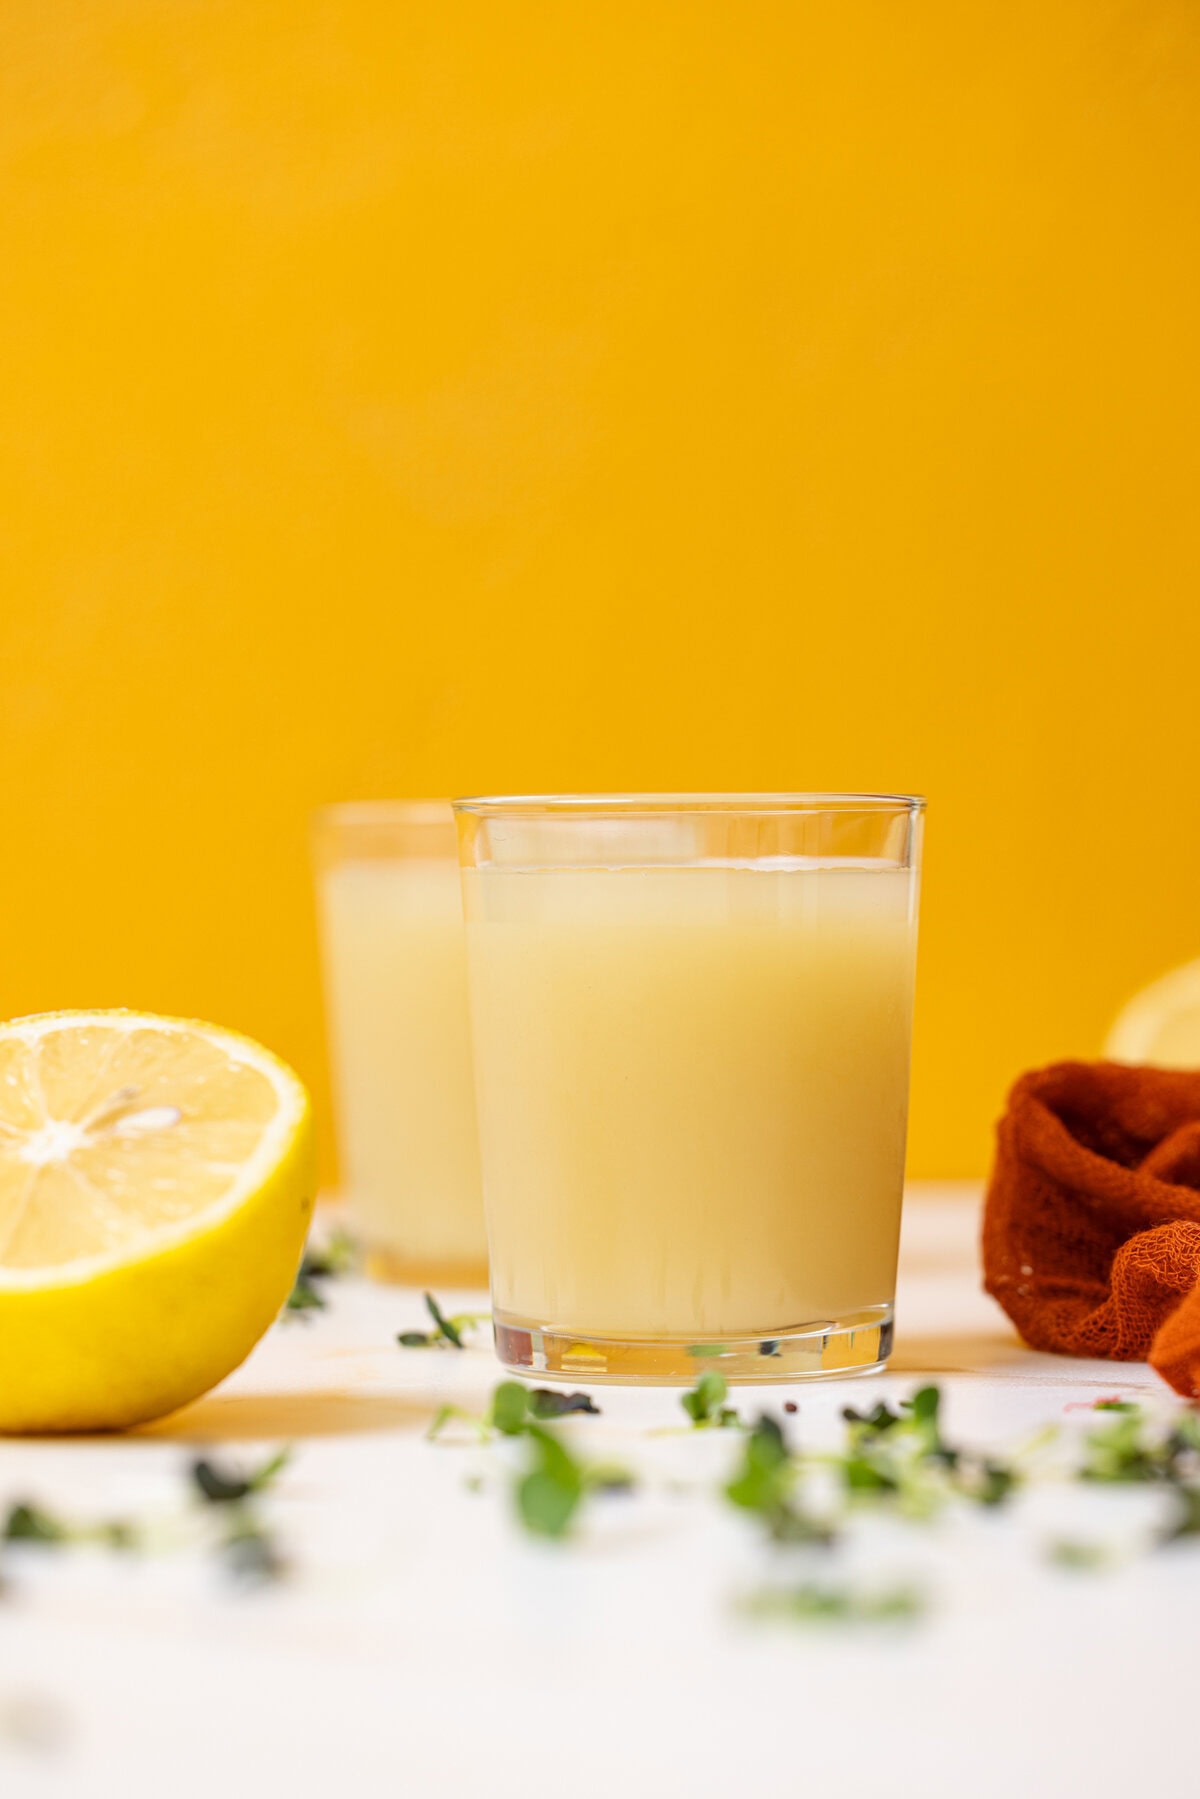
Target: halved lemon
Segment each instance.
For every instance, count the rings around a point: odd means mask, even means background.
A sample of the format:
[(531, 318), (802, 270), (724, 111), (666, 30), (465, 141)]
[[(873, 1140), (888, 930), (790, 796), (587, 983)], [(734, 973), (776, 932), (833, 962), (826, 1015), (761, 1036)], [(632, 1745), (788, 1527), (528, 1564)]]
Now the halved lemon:
[(202, 1394), (240, 1363), (275, 1318), (291, 1289), (316, 1193), (312, 1127), (308, 1094), (293, 1072), (258, 1043), (211, 1025), (131, 1012), (51, 1013), (0, 1024), (0, 1432), (57, 1432), (121, 1428), (162, 1416)]
[(1200, 959), (1174, 969), (1135, 995), (1116, 1018), (1105, 1043), (1105, 1055), (1112, 1060), (1174, 1068), (1200, 1068)]

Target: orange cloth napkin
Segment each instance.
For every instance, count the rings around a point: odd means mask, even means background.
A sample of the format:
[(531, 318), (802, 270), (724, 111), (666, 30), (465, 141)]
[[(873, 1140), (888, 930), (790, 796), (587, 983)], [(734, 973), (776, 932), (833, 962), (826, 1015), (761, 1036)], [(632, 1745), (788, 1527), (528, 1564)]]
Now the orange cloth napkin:
[(998, 1131), (998, 1149), (986, 1200), (983, 1237), (984, 1283), (1032, 1348), (1069, 1355), (1148, 1361), (1172, 1386), (1188, 1398), (1200, 1397), (1200, 1074), (1115, 1064), (1063, 1062), (1025, 1075), (1014, 1086)]

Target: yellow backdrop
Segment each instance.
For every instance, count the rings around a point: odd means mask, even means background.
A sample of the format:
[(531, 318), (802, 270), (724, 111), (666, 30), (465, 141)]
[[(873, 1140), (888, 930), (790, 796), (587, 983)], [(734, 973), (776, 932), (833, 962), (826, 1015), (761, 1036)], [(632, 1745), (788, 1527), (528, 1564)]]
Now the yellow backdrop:
[(1110, 1013), (1142, 981), (1200, 950), (1200, 601), (1198, 574), (1200, 12), (1192, 0), (879, 0), (569, 5), (560, 0), (9, 0), (0, 14), (0, 809), (0, 1011), (116, 1003), (210, 1016), (264, 1037), (324, 1091), (320, 1004), (304, 840), (310, 808), (333, 798), (488, 789), (852, 787), (925, 790), (931, 799), (912, 1144), (918, 1174), (979, 1171), (1006, 1082), (1027, 1063), (1097, 1050)]

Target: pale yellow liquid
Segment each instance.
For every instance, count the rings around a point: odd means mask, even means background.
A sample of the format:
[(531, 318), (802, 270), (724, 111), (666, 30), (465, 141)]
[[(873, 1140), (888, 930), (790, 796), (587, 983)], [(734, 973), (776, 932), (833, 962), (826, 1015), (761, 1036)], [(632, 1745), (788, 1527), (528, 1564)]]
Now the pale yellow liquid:
[(459, 871), (453, 861), (413, 860), (348, 862), (324, 871), (319, 889), (342, 1180), (357, 1229), (369, 1247), (375, 1268), (402, 1278), (479, 1278), (487, 1265), (467, 1009), (465, 949)]
[(837, 1320), (893, 1299), (904, 1161), (915, 927), (913, 878), (902, 869), (778, 864), (637, 869), (482, 869), (464, 876), (478, 1098), (496, 1313), (515, 1321), (599, 1336), (704, 1338), (776, 1334), (814, 1321)]

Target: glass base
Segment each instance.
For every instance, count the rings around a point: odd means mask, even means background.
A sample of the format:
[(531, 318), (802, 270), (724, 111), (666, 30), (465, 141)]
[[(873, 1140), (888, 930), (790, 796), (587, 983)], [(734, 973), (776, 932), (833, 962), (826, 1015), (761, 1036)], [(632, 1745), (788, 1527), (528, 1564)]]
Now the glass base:
[(405, 1255), (391, 1248), (367, 1244), (364, 1249), (363, 1266), (368, 1276), (374, 1280), (386, 1283), (407, 1285), (430, 1289), (440, 1287), (463, 1288), (486, 1288), (488, 1284), (488, 1269), (486, 1259), (466, 1260), (426, 1258)]
[(795, 1326), (772, 1338), (732, 1337), (704, 1340), (662, 1338), (646, 1340), (575, 1335), (494, 1312), (495, 1348), (500, 1361), (509, 1370), (553, 1380), (658, 1385), (693, 1385), (705, 1369), (717, 1369), (729, 1383), (760, 1383), (863, 1376), (882, 1372), (893, 1345), (893, 1307), (889, 1305), (867, 1308), (842, 1319)]

